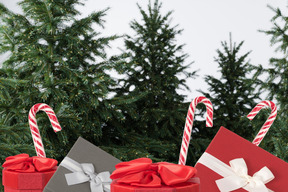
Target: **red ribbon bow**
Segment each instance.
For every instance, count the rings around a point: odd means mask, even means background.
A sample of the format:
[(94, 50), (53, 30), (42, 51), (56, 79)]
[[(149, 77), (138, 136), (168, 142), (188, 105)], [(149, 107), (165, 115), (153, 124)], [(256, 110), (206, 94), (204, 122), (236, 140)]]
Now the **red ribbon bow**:
[(123, 162), (116, 165), (116, 169), (109, 178), (114, 179), (118, 179), (116, 183), (121, 183), (128, 184), (133, 186), (152, 187), (160, 187), (162, 183), (169, 186), (172, 185), (182, 183), (187, 181), (194, 176), (197, 172), (195, 168), (188, 166), (180, 165), (164, 162), (156, 163), (152, 163), (152, 160), (148, 158), (140, 158), (127, 162)]
[(29, 157), (29, 155), (27, 154), (19, 154), (19, 155), (7, 157), (6, 160), (2, 166), (3, 167), (8, 169), (6, 170), (12, 170), (18, 172), (25, 172), (29, 173), (34, 172), (39, 172), (51, 170), (53, 168), (58, 164), (57, 160), (48, 158), (36, 157)]

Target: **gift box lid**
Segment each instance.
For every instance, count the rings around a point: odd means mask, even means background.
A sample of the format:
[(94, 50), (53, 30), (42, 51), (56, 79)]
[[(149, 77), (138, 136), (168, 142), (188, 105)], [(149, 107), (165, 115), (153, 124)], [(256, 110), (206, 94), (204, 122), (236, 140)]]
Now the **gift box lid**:
[[(91, 163), (94, 165), (95, 173), (101, 173), (99, 172), (109, 171), (111, 174), (115, 169), (115, 165), (121, 162), (121, 161), (84, 139), (79, 137), (69, 152), (66, 157), (68, 157), (79, 163)], [(80, 192), (78, 191), (85, 192), (90, 192), (90, 186), (89, 182), (68, 186), (65, 176), (65, 174), (71, 173), (71, 171), (62, 166), (61, 167), (61, 162), (56, 172), (46, 186), (43, 192)]]
[[(257, 172), (265, 166), (271, 170), (275, 177), (274, 179), (266, 184), (267, 188), (268, 188), (274, 191), (281, 192), (287, 191), (288, 183), (287, 184), (288, 163), (275, 156), (261, 148), (255, 145), (234, 133), (227, 129), (222, 126), (208, 147), (205, 152), (208, 153), (222, 161), (224, 163), (228, 165), (231, 160), (239, 158), (243, 158), (247, 164), (248, 172), (250, 176)], [(201, 182), (201, 189), (204, 191), (213, 191), (217, 192), (219, 190), (215, 182), (215, 181), (224, 177), (216, 173), (202, 164), (198, 162), (195, 167), (198, 171), (196, 176), (200, 178)], [(247, 190), (241, 189), (240, 189), (234, 191), (245, 191)]]

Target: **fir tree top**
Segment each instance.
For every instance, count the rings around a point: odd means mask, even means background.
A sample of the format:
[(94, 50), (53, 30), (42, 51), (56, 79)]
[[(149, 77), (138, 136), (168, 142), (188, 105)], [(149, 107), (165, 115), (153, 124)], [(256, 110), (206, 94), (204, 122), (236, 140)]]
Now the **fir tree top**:
[[(123, 111), (125, 116), (125, 121), (123, 124), (123, 129), (127, 135), (122, 135), (120, 140), (129, 142), (131, 134), (135, 138), (144, 140), (139, 142), (135, 139), (130, 144), (130, 149), (137, 148), (137, 144), (142, 143), (142, 150), (148, 151), (148, 154), (159, 159), (176, 162), (178, 157), (186, 114), (189, 104), (183, 103), (185, 96), (178, 93), (178, 89), (188, 89), (186, 82), (187, 78), (195, 77), (195, 71), (192, 71), (189, 64), (185, 64), (188, 54), (183, 53), (183, 45), (177, 43), (177, 37), (181, 34), (182, 30), (178, 29), (178, 25), (172, 26), (171, 22), (172, 12), (162, 13), (162, 3), (156, 0), (152, 3), (150, 0), (147, 8), (138, 7), (141, 14), (141, 20), (134, 20), (129, 24), (135, 34), (125, 36), (126, 57), (126, 61), (121, 67), (120, 73), (127, 77), (119, 80), (119, 87), (116, 91), (116, 96), (123, 96), (127, 95), (139, 98), (133, 104), (124, 106), (128, 109)], [(139, 152), (138, 154), (144, 154)]]
[(258, 80), (256, 72), (256, 67), (250, 64), (248, 58), (250, 51), (241, 55), (240, 51), (243, 45), (243, 41), (238, 44), (234, 43), (233, 44), (230, 38), (230, 43), (224, 42), (221, 43), (223, 49), (218, 49), (215, 61), (219, 66), (219, 71), (221, 75), (220, 79), (210, 75), (205, 76), (205, 81), (209, 84), (208, 92), (201, 91), (206, 97), (211, 98), (215, 111), (214, 120), (215, 122), (214, 127), (224, 126), (236, 133), (247, 139), (252, 139), (253, 135), (253, 130), (246, 116), (256, 104), (256, 102), (260, 100), (257, 90), (259, 80)]

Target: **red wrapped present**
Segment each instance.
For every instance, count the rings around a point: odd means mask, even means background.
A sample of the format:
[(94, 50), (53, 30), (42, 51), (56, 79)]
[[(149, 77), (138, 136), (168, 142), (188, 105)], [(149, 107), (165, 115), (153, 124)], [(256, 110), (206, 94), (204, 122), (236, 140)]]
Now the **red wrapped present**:
[(215, 192), (219, 191), (224, 192), (236, 191), (265, 192), (269, 192), (273, 191), (282, 192), (287, 191), (287, 179), (288, 165), (287, 163), (259, 147), (258, 146), (263, 139), (276, 117), (277, 113), (277, 109), (274, 103), (270, 101), (261, 101), (247, 116), (251, 121), (264, 106), (271, 107), (272, 111), (268, 119), (264, 124), (255, 138), (252, 143), (246, 140), (223, 127), (222, 126), (205, 152), (197, 162), (196, 167), (199, 171), (197, 175), (201, 180), (202, 187), (203, 191), (211, 191)]
[(7, 157), (6, 160), (2, 166), (4, 167), (2, 177), (2, 184), (3, 182), (5, 192), (34, 192), (41, 192), (56, 170), (57, 166), (57, 160), (47, 158), (35, 157), (31, 157), (27, 154), (19, 154), (19, 155)]
[(288, 185), (287, 180), (288, 164), (282, 160), (273, 155), (261, 148), (255, 145), (223, 127), (222, 126), (203, 155), (199, 160), (196, 165), (198, 172), (196, 176), (200, 178), (201, 184), (201, 189), (206, 192), (211, 191), (215, 192), (222, 191), (236, 191), (268, 192), (269, 190), (277, 192), (286, 192)]
[[(263, 139), (276, 117), (277, 113), (277, 109), (274, 103), (270, 101), (262, 101), (251, 111), (247, 117), (252, 120), (262, 108), (267, 106), (271, 108), (272, 111), (268, 119), (264, 124), (255, 138), (252, 143), (223, 127), (222, 126), (212, 141), (205, 152), (197, 162), (195, 168), (198, 170), (196, 176), (201, 180), (201, 190), (205, 192), (239, 192), (243, 191), (256, 192), (282, 192), (287, 191), (288, 184), (287, 181), (288, 164), (287, 163), (259, 147), (258, 146)], [(187, 115), (183, 138), (179, 160), (179, 164), (185, 164), (186, 160), (187, 154), (193, 122), (193, 118), (196, 105), (201, 102), (205, 104), (208, 112), (213, 112), (211, 103), (207, 104), (203, 102), (206, 98), (202, 97), (198, 97), (192, 101)]]
[(199, 192), (199, 184), (195, 182), (197, 182), (197, 178), (194, 177), (196, 173), (196, 169), (192, 167), (183, 165), (179, 165), (165, 162), (156, 163), (152, 163), (152, 160), (148, 158), (140, 158), (127, 162), (123, 162), (116, 165), (116, 170), (112, 174), (110, 178), (114, 180), (111, 185), (111, 192), (176, 192)]
[(52, 126), (55, 132), (61, 131), (61, 127), (54, 112), (52, 108), (46, 104), (42, 103), (38, 103), (31, 108), (29, 112), (29, 123), (32, 136), (36, 152), (38, 157), (31, 157), (27, 154), (21, 154), (14, 156), (7, 157), (5, 162), (2, 166), (4, 167), (2, 177), (2, 183), (4, 186), (4, 192), (42, 192), (45, 186), (48, 182), (55, 172), (57, 168), (57, 160), (46, 158), (46, 156), (36, 119), (36, 113), (41, 110), (45, 112), (48, 116)]

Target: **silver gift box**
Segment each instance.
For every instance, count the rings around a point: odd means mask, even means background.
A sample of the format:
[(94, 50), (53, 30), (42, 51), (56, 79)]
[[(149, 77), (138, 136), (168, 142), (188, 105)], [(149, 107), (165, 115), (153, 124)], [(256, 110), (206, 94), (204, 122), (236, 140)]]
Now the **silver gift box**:
[[(111, 173), (115, 170), (115, 165), (121, 162), (121, 161), (84, 139), (80, 137), (78, 139), (69, 152), (66, 159), (71, 159), (80, 164), (93, 164), (95, 173), (107, 172), (107, 171)], [(66, 176), (73, 172), (65, 167), (64, 168), (64, 164), (65, 158), (60, 164), (57, 170), (53, 176), (44, 189), (44, 192), (91, 192), (90, 181), (86, 182), (75, 184), (69, 186), (67, 182)]]

